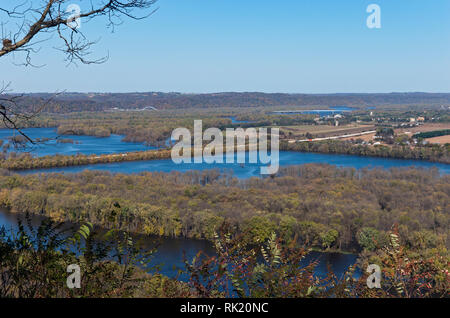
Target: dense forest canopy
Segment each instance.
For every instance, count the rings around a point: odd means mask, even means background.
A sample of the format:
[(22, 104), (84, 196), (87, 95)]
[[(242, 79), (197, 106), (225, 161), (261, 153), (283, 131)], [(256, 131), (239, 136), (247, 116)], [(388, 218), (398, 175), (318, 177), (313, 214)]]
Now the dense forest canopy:
[(120, 109), (141, 109), (147, 107), (154, 107), (158, 109), (197, 108), (246, 107), (289, 106), (306, 106), (315, 105), (328, 107), (343, 105), (357, 107), (390, 105), (427, 106), (437, 108), (443, 106), (450, 107), (450, 93), (400, 93), (378, 94), (294, 94), (250, 92), (238, 93), (234, 92), (224, 93), (192, 94), (152, 92), (143, 92), (141, 93), (62, 93), (57, 95), (49, 93), (42, 93), (24, 94), (20, 99), (19, 105), (28, 111), (48, 100), (45, 111), (52, 113), (64, 113), (78, 111), (100, 111), (116, 107)]

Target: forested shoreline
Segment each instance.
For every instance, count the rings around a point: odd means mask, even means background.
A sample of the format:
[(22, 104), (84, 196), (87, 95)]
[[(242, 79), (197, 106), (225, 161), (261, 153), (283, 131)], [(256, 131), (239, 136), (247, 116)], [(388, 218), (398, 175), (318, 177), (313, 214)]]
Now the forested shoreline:
[(160, 149), (162, 150), (155, 150), (132, 152), (112, 154), (94, 155), (86, 155), (82, 154), (72, 155), (56, 155), (37, 157), (32, 156), (28, 153), (22, 154), (16, 154), (13, 156), (8, 156), (6, 159), (0, 160), (0, 168), (11, 170), (42, 169), (56, 167), (62, 167), (86, 165), (92, 164), (109, 163), (132, 161), (167, 159), (171, 157), (171, 150)]
[(200, 172), (178, 173), (143, 173), (136, 175), (126, 175), (87, 171), (75, 174), (47, 174), (22, 176), (3, 170), (0, 177), (0, 204), (16, 213), (30, 213), (44, 215), (60, 221), (79, 222), (88, 221), (106, 228), (110, 226), (107, 216), (112, 211), (117, 214), (120, 227), (134, 232), (162, 236), (197, 238), (211, 240), (218, 227), (226, 220), (239, 232), (248, 232), (252, 242), (263, 241), (274, 231), (287, 242), (297, 235), (302, 242), (323, 250), (357, 251), (376, 248), (373, 242), (383, 243), (386, 238), (385, 234), (393, 224), (398, 224), (400, 233), (409, 247), (414, 249), (435, 248), (449, 245), (450, 176), (440, 176), (438, 169), (362, 169), (338, 168), (328, 165), (310, 164), (282, 168), (278, 176), (270, 178), (255, 178), (240, 180), (214, 170)]
[(335, 140), (328, 140), (324, 141), (304, 142), (289, 143), (284, 141), (280, 143), (280, 150), (304, 152), (311, 152), (329, 154), (342, 154), (362, 156), (375, 157), (403, 159), (420, 160), (450, 164), (450, 144), (440, 145), (437, 144), (423, 145), (412, 147), (408, 145), (401, 146), (397, 145), (390, 146), (380, 145), (375, 146), (360, 144), (355, 144), (349, 141)]

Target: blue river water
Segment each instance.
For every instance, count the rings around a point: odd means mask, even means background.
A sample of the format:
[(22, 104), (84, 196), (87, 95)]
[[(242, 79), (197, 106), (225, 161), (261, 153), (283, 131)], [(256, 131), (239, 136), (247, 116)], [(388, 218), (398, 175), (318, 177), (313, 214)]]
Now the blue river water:
[[(74, 155), (79, 153), (88, 155), (95, 154), (108, 154), (148, 150), (157, 148), (138, 143), (122, 142), (123, 136), (117, 135), (112, 135), (108, 137), (78, 136), (68, 135), (61, 138), (72, 139), (75, 143), (58, 143), (56, 137), (58, 137), (55, 128), (31, 128), (22, 130), (32, 138), (51, 138), (49, 141), (24, 148), (10, 149), (19, 152), (28, 152), (36, 156), (53, 155), (57, 154), (66, 155)], [(27, 170), (20, 173), (53, 172), (61, 172), (74, 173), (86, 170), (94, 170), (109, 171), (113, 173), (126, 173), (155, 172), (170, 172), (174, 171), (185, 172), (192, 170), (200, 170), (215, 169), (232, 171), (237, 178), (246, 178), (260, 176), (261, 163), (247, 163), (243, 164), (233, 163), (216, 163), (212, 164), (200, 163), (188, 163), (176, 164), (170, 159), (165, 160), (135, 161), (67, 167), (59, 167), (47, 169)], [(450, 173), (450, 165), (423, 161), (386, 158), (367, 157), (333, 154), (306, 153), (282, 151), (279, 154), (279, 166), (298, 165), (312, 163), (325, 163), (342, 167), (352, 167), (356, 168), (371, 167), (380, 167), (385, 168), (413, 166), (423, 168), (437, 167), (443, 175)], [(15, 133), (11, 130), (0, 129), (0, 139), (7, 143), (9, 137)]]
[[(83, 136), (71, 135), (58, 136), (57, 132), (55, 128), (29, 128), (21, 130), (32, 139), (41, 138), (48, 138), (50, 140), (34, 145), (29, 144), (24, 148), (15, 149), (12, 145), (8, 151), (28, 152), (36, 156), (42, 156), (58, 154), (67, 155), (74, 155), (80, 153), (88, 155), (93, 154), (111, 154), (121, 152), (143, 151), (145, 150), (156, 149), (156, 147), (148, 146), (142, 143), (122, 142), (123, 136), (113, 134), (108, 137)], [(16, 136), (19, 134), (9, 129), (0, 129), (0, 138), (4, 143), (8, 143), (11, 136)], [(71, 139), (75, 143), (61, 143), (57, 141), (63, 139)]]
[(237, 120), (235, 116), (231, 116), (228, 118), (230, 118), (232, 123), (234, 124), (241, 123), (252, 123), (252, 121), (241, 120)]
[[(176, 164), (170, 159), (165, 159), (161, 160), (133, 161), (115, 163), (97, 164), (79, 166), (59, 167), (46, 169), (26, 170), (19, 172), (26, 174), (31, 173), (48, 172), (55, 172), (74, 173), (86, 170), (91, 170), (108, 171), (114, 173), (123, 173), (127, 174), (131, 173), (150, 172), (173, 172), (171, 171), (185, 172), (193, 170), (199, 170), (218, 169), (222, 171), (232, 171), (234, 176), (238, 178), (247, 178), (260, 176), (260, 170), (261, 166), (267, 166), (260, 163), (247, 163), (243, 164), (235, 163), (186, 163)], [(307, 153), (283, 151), (279, 151), (279, 166), (298, 165), (312, 163), (324, 163), (341, 167), (352, 167), (357, 169), (366, 167), (371, 168), (379, 167), (382, 168), (407, 167), (414, 166), (420, 168), (438, 168), (441, 174), (450, 174), (450, 165), (446, 164), (415, 160), (408, 160), (387, 158), (367, 157), (331, 154)]]
[(328, 108), (330, 109), (324, 109), (302, 110), (294, 110), (278, 111), (274, 111), (273, 114), (281, 115), (300, 114), (307, 114), (320, 115), (321, 117), (330, 116), (343, 113), (346, 112), (350, 112), (356, 109), (356, 108), (344, 106), (332, 106)]

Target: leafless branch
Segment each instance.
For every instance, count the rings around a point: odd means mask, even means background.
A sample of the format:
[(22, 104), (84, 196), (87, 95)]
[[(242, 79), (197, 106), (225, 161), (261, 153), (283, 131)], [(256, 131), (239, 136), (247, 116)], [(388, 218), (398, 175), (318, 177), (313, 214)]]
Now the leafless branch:
[[(56, 35), (56, 40), (61, 41), (61, 47), (56, 48), (63, 52), (68, 63), (80, 62), (84, 64), (102, 63), (107, 60), (108, 56), (94, 59), (90, 58), (90, 49), (97, 41), (89, 40), (80, 27), (81, 23), (87, 23), (94, 19), (102, 17), (106, 19), (106, 26), (112, 29), (123, 22), (122, 18), (129, 18), (137, 20), (146, 18), (157, 10), (152, 8), (157, 0), (7, 0), (0, 3), (0, 25), (1, 31), (0, 58), (15, 53), (24, 54), (24, 62), (20, 65), (40, 67), (32, 63), (32, 55), (38, 53), (40, 44)], [(0, 116), (5, 126), (16, 130), (30, 142), (35, 143), (19, 128), (19, 121), (29, 120), (38, 113), (28, 114), (21, 113), (21, 108), (19, 104), (20, 96), (5, 95), (10, 85), (2, 85), (0, 89)], [(45, 106), (46, 102), (42, 107), (39, 107), (39, 113)], [(81, 10), (77, 10), (73, 11), (74, 7)]]
[[(40, 0), (22, 0), (17, 5), (1, 6), (0, 13), (7, 17), (7, 21), (1, 21), (2, 31), (2, 47), (0, 51), (0, 57), (16, 52), (25, 52), (25, 65), (31, 65), (31, 54), (37, 43), (32, 41), (41, 34), (56, 33), (62, 44), (60, 50), (64, 52), (69, 62), (79, 61), (85, 64), (105, 62), (106, 58), (92, 60), (87, 58), (90, 47), (97, 41), (89, 41), (82, 32), (79, 23), (86, 23), (97, 17), (105, 17), (107, 27), (113, 27), (122, 23), (122, 18), (129, 18), (137, 20), (146, 18), (157, 10), (152, 8), (157, 0)], [(80, 12), (73, 12), (69, 10), (71, 5), (79, 5)], [(5, 30), (10, 23), (14, 22), (14, 30)], [(135, 11), (144, 11), (143, 15), (137, 15)], [(80, 7), (89, 8), (82, 11)]]

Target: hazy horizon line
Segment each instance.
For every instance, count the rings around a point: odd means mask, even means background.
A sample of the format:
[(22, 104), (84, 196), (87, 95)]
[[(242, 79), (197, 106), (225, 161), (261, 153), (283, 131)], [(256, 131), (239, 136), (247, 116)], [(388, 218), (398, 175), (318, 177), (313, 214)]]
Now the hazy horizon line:
[(344, 92), (322, 93), (286, 92), (274, 91), (270, 92), (264, 91), (222, 91), (200, 92), (167, 91), (58, 91), (53, 92), (45, 91), (35, 91), (33, 92), (5, 92), (4, 95), (31, 94), (103, 94), (142, 94), (155, 93), (170, 94), (193, 95), (227, 94), (235, 93), (236, 94), (256, 93), (259, 94), (274, 94), (297, 95), (353, 95), (388, 94), (450, 94), (450, 92), (435, 91), (401, 91), (379, 92)]

